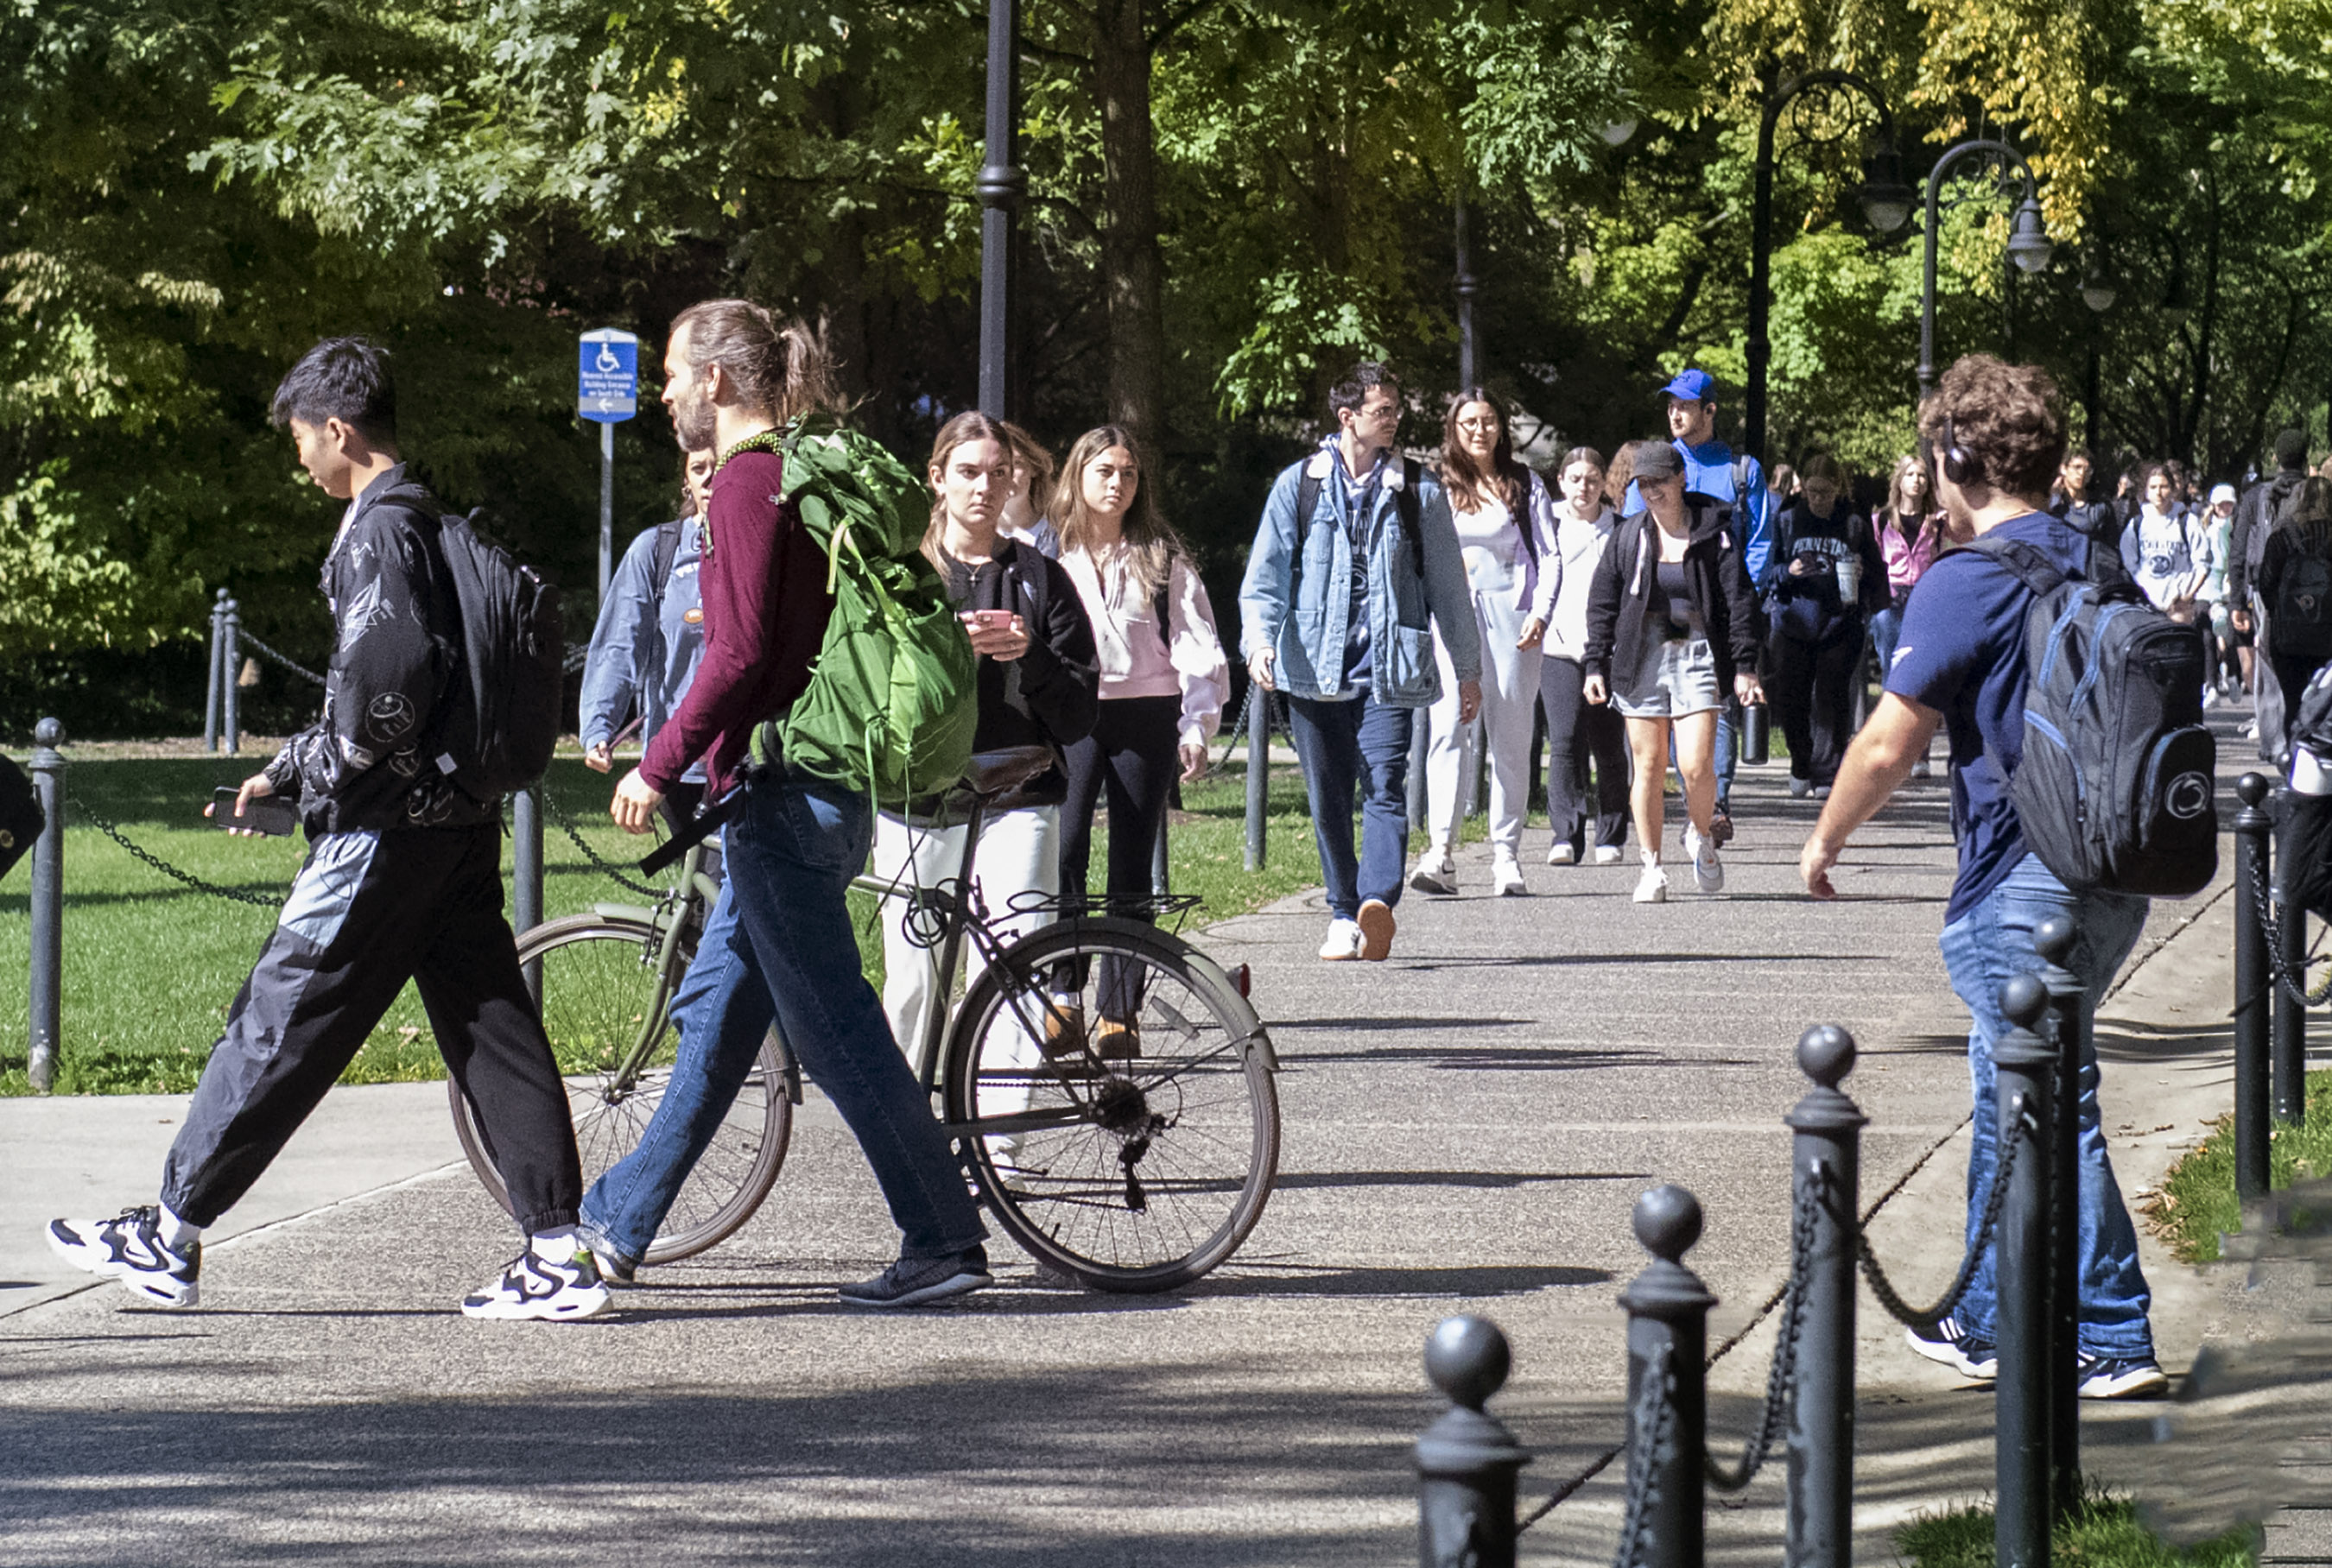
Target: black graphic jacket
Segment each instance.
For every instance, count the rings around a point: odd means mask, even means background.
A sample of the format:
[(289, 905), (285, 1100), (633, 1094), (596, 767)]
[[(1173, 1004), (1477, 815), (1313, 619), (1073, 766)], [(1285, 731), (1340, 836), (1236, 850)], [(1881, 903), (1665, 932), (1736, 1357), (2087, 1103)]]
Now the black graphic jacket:
[[(456, 788), (436, 765), (434, 721), (460, 663), (463, 633), (458, 602), (437, 538), (440, 508), (417, 507), (401, 466), (373, 482), (358, 499), (324, 564), (320, 583), (338, 627), (320, 717), (290, 740), (264, 770), (279, 794), (297, 800), (308, 835), (406, 828), (474, 826), (497, 818), (500, 803), (475, 801)], [(403, 484), (403, 496), (383, 499)]]

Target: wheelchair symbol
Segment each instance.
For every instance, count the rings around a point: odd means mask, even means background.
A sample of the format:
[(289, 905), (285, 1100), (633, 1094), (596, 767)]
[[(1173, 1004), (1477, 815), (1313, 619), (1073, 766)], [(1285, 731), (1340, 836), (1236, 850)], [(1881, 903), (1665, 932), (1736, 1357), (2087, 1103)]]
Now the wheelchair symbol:
[(594, 368), (602, 375), (613, 375), (620, 373), (624, 368), (622, 362), (613, 352), (611, 346), (603, 342), (599, 347)]

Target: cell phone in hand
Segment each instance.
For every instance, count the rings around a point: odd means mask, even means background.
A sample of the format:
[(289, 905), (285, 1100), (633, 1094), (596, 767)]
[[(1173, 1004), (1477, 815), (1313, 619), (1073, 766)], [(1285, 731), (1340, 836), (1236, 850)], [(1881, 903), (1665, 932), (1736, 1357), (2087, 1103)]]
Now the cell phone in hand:
[(964, 613), (968, 623), (979, 629), (993, 631), (1009, 631), (1015, 613), (1008, 610), (974, 610)]
[(240, 817), (235, 813), (239, 790), (232, 785), (215, 789), (211, 818), (215, 826), (226, 831), (241, 830), (268, 836), (290, 836), (298, 827), (298, 811), (292, 802), (275, 794), (251, 798)]

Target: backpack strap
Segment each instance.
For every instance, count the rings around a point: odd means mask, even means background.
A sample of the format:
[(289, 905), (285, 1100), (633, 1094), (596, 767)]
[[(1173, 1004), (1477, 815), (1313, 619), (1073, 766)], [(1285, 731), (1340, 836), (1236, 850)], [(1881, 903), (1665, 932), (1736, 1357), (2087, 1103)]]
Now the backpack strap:
[(1400, 523), (1410, 546), (1415, 571), (1421, 583), (1425, 575), (1425, 559), (1421, 526), (1421, 504), (1418, 492), (1422, 469), (1415, 459), (1404, 458), (1402, 461), (1403, 486), (1396, 498), (1396, 509)]
[(1288, 602), (1291, 611), (1296, 601), (1307, 532), (1323, 489), (1324, 476), (1314, 472), (1316, 453), (1304, 461), (1297, 491), (1293, 546), (1291, 555)]
[(676, 557), (684, 520), (675, 519), (658, 525), (654, 548), (650, 589), (653, 601), (660, 612)]
[(1979, 537), (1960, 548), (1993, 559), (2013, 575), (2036, 597), (2051, 593), (2072, 578), (2055, 565), (2037, 546), (2021, 540)]

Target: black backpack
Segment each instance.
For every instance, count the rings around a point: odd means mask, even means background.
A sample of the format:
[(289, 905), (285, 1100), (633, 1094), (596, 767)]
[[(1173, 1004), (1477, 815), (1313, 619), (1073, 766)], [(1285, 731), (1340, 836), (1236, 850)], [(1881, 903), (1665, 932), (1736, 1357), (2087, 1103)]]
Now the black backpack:
[(45, 825), (45, 817), (31, 779), (9, 758), (0, 755), (0, 876), (4, 876), (16, 862), (31, 851)]
[(2321, 555), (2294, 547), (2284, 562), (2278, 578), (2274, 603), (2270, 606), (2267, 637), (2271, 651), (2276, 656), (2318, 661), (2332, 657), (2332, 564)]
[[(440, 702), (435, 732), (440, 767), (472, 798), (488, 802), (533, 784), (546, 771), (560, 727), (564, 679), (564, 629), (559, 589), (476, 532), (474, 512), (467, 518), (448, 514), (438, 517), (438, 541), (456, 594), (464, 645), (448, 689)], [(434, 515), (435, 500), (425, 489), (412, 485), (385, 497), (423, 515)]]
[(2011, 779), (2011, 794), (2027, 844), (2069, 889), (2183, 898), (2204, 888), (2216, 873), (2215, 741), (2202, 721), (2204, 647), (2196, 628), (2170, 621), (2117, 569), (2094, 581), (2068, 577), (2036, 546), (2022, 541), (1980, 538), (1965, 547), (1996, 560), (2032, 593), (2024, 632), (2028, 674), (2021, 760)]

